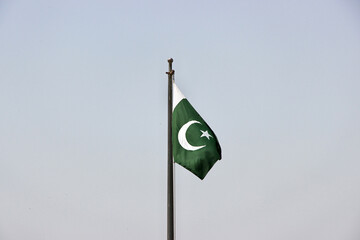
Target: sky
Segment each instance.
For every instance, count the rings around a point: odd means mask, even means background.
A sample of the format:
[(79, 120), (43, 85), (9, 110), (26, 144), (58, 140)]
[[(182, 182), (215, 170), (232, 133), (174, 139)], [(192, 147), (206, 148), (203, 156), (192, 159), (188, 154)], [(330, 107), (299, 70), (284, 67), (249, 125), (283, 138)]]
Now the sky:
[(359, 240), (360, 233), (360, 3), (354, 0), (254, 1), (173, 0), (135, 1), (48, 1), (1, 0), (0, 8), (0, 240), (166, 239), (167, 119), (167, 58), (174, 58), (175, 81), (185, 96), (215, 132), (222, 148), (222, 160), (216, 163), (203, 181), (179, 165), (175, 167), (176, 209), (176, 239), (319, 240)]

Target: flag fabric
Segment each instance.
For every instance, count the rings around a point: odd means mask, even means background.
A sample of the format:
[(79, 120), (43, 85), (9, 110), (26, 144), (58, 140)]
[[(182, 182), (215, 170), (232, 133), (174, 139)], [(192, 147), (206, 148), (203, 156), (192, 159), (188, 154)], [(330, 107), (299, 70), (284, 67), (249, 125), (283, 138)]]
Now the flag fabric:
[(203, 119), (191, 105), (178, 88), (174, 82), (173, 84), (173, 104), (172, 127), (172, 137), (174, 161), (193, 173), (201, 179), (205, 177), (208, 172), (216, 162), (221, 159), (221, 149), (219, 143), (215, 134)]

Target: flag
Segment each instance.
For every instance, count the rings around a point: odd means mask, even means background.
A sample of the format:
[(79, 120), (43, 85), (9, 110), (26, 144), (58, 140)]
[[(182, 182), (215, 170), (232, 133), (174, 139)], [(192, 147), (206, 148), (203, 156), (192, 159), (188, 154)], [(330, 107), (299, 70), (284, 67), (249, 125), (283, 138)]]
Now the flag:
[(174, 161), (190, 171), (201, 179), (203, 179), (215, 163), (216, 161), (221, 159), (221, 149), (219, 143), (215, 134), (203, 119), (191, 105), (178, 88), (174, 82), (173, 85), (173, 103), (172, 126), (172, 133), (173, 153)]

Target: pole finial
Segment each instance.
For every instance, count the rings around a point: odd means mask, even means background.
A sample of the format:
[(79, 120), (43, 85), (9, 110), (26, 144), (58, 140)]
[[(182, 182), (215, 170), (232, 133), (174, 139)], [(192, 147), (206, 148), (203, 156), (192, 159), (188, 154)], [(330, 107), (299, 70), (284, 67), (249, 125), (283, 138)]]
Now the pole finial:
[(172, 69), (172, 67), (173, 59), (171, 58), (168, 59), (169, 67), (169, 71), (165, 73), (168, 74), (169, 76), (173, 76), (175, 71)]

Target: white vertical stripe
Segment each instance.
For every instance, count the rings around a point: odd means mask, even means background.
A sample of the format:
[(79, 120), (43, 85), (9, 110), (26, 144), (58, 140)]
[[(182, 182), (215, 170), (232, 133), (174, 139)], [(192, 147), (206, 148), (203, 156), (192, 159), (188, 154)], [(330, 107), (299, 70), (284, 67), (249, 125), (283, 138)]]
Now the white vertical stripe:
[(185, 98), (184, 96), (179, 89), (175, 83), (173, 81), (173, 108), (172, 106), (173, 112), (175, 108), (180, 101)]

